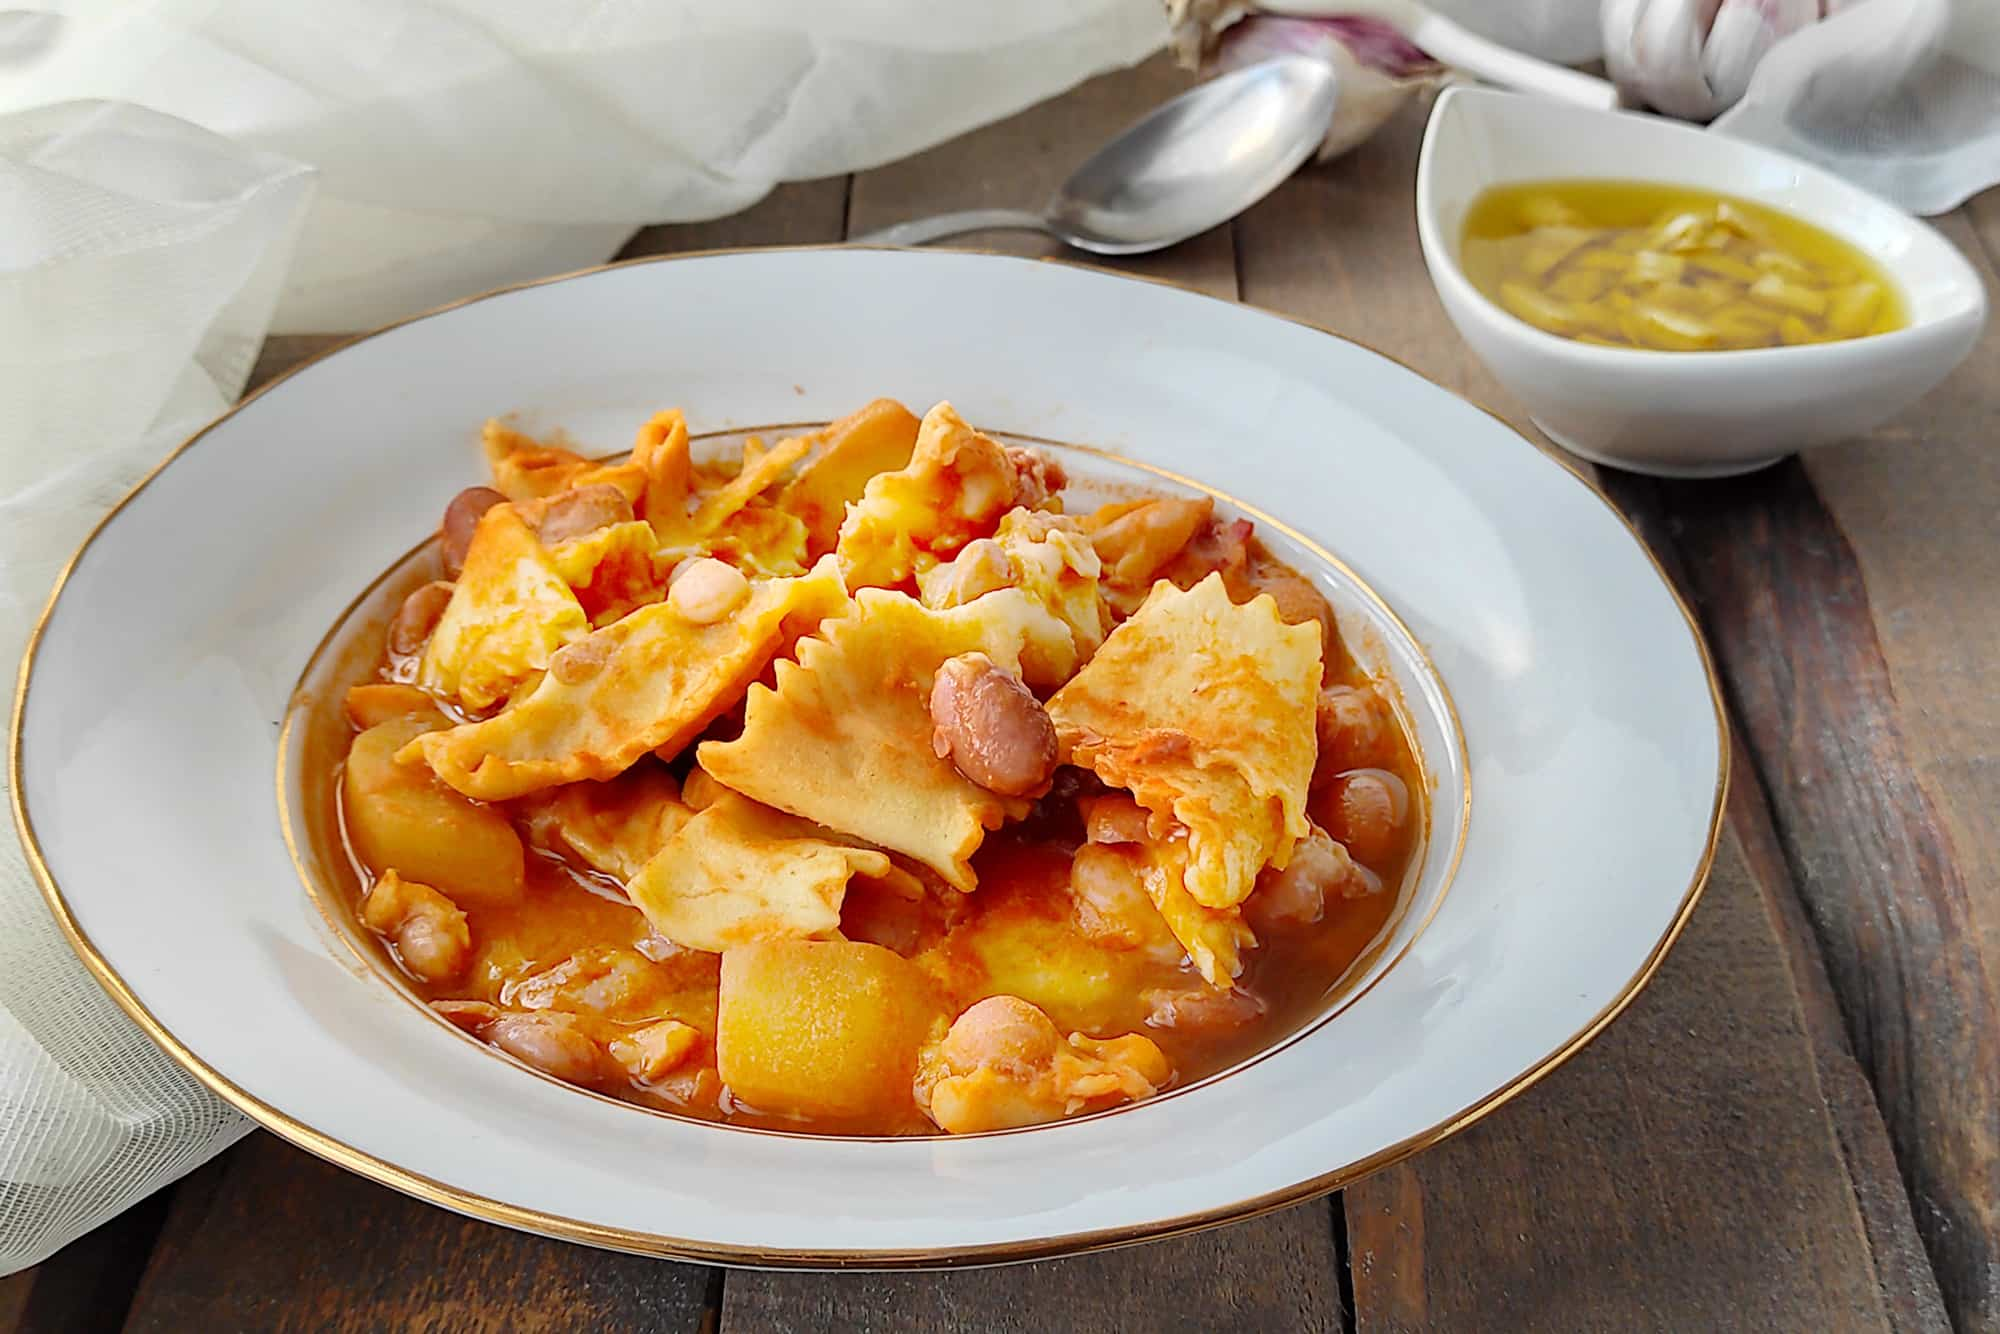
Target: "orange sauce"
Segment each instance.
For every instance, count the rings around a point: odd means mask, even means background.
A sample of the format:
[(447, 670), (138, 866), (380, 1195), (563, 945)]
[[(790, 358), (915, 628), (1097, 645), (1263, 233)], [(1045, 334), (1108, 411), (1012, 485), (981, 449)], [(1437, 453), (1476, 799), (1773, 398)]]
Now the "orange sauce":
[[(1263, 925), (1233, 992), (1209, 989), (1187, 960), (1103, 947), (1081, 930), (1067, 888), (1071, 858), (1085, 838), (1075, 799), (1082, 775), (1067, 769), (1028, 821), (991, 834), (973, 860), (979, 888), (966, 897), (937, 892), (914, 904), (857, 879), (842, 908), (842, 933), (911, 956), (932, 977), (954, 1016), (982, 997), (1008, 992), (1042, 1007), (1062, 1030), (1103, 1037), (1142, 1032), (1169, 1057), (1177, 1087), (1228, 1069), (1306, 1026), (1328, 1009), (1398, 911), (1420, 858), (1427, 826), (1426, 789), (1404, 721), (1382, 692), (1381, 728), (1361, 743), (1323, 735), (1310, 810), (1316, 823), (1336, 827), (1342, 775), (1354, 770), (1383, 770), (1400, 780), (1409, 797), (1400, 828), (1387, 839), (1355, 840), (1355, 859), (1382, 880), (1382, 891), (1356, 898), (1328, 897), (1320, 920), (1291, 926)], [(702, 1031), (702, 1047), (673, 1076), (655, 1083), (623, 1082), (599, 1091), (653, 1109), (743, 1125), (831, 1133), (900, 1135), (940, 1133), (919, 1111), (865, 1122), (801, 1121), (764, 1115), (734, 1102), (716, 1074), (713, 1042), (718, 956), (679, 949), (653, 936), (645, 919), (609, 877), (531, 849), (523, 899), (505, 907), (464, 906), (473, 943), (473, 964), (459, 983), (437, 987), (403, 972), (409, 986), (425, 999), (520, 1003), (522, 986), (571, 959), (616, 960), (630, 983), (622, 993), (584, 969), (557, 1008), (586, 1004), (601, 1038), (664, 1016), (679, 1018)], [(341, 710), (346, 686), (390, 678), (382, 629), (368, 628), (335, 665), (331, 685), (313, 705), (303, 755), (309, 838), (351, 918), (378, 870), (354, 855), (339, 811), (340, 765), (354, 731)], [(1269, 587), (1299, 579), (1252, 539), (1247, 560), (1229, 576), (1238, 601)], [(1335, 635), (1325, 643), (1325, 684), (1380, 691)], [(356, 931), (384, 966), (401, 971), (393, 950), (358, 925)], [(396, 583), (413, 587), (431, 574), (428, 557)], [(672, 767), (684, 777), (695, 747)], [(525, 813), (508, 809), (526, 839)], [(1179, 582), (1201, 572), (1168, 570)]]

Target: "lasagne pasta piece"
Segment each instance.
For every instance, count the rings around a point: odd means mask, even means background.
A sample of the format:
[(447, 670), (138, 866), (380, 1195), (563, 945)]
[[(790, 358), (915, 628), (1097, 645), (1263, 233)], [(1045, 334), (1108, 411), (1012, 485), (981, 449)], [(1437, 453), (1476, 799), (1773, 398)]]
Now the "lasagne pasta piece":
[(740, 465), (732, 475), (720, 468), (695, 467), (688, 461), (686, 429), (677, 414), (662, 414), (643, 432), (634, 453), (648, 458), (648, 475), (653, 478), (642, 511), (658, 538), (657, 562), (662, 571), (691, 556), (718, 555), (752, 574), (787, 577), (801, 573), (808, 564), (806, 533), (802, 521), (762, 499), (809, 449), (810, 437), (788, 440), (767, 451), (755, 437), (745, 442)]
[(971, 540), (990, 535), (1015, 500), (1016, 472), (1002, 445), (970, 427), (948, 403), (939, 403), (923, 418), (909, 463), (898, 471), (876, 475), (867, 482), (859, 501), (850, 506), (838, 534), (837, 551), (850, 587), (897, 587), (928, 567), (949, 558)]
[(616, 486), (630, 501), (636, 501), (645, 485), (642, 472), (630, 464), (601, 464), (568, 449), (546, 445), (495, 420), (489, 420), (482, 431), (482, 444), (498, 490), (514, 501), (544, 498), (585, 485), (608, 484)]
[(1000, 587), (1018, 587), (1069, 626), (1080, 661), (1095, 653), (1105, 637), (1106, 613), (1099, 591), (1100, 560), (1088, 539), (1081, 534), (1074, 521), (1058, 514), (1018, 507), (1003, 516), (992, 538), (975, 540), (962, 549), (951, 562), (930, 568), (917, 576), (924, 605), (942, 608), (961, 605)]
[(1212, 519), (1213, 501), (1209, 497), (1192, 498), (1164, 497), (1111, 503), (1079, 518), (1079, 527), (1088, 537), (1103, 564), (1101, 579), (1107, 598), (1121, 614), (1129, 614), (1142, 600), (1161, 571), (1177, 557)]
[(869, 480), (879, 474), (900, 470), (910, 463), (920, 421), (900, 403), (884, 397), (819, 432), (813, 454), (779, 496), (779, 508), (799, 518), (806, 532), (809, 551), (814, 559), (834, 547), (848, 503), (860, 499)]
[(427, 690), (455, 698), (472, 710), (483, 710), (512, 697), (546, 670), (555, 651), (588, 632), (588, 618), (563, 576), (512, 504), (495, 504), (479, 519), (462, 571), (419, 665), (418, 682)]
[(587, 944), (544, 969), (509, 978), (497, 989), (500, 1003), (522, 1011), (553, 1010), (621, 1026), (671, 1018), (705, 1031), (713, 1031), (716, 961), (704, 955), (684, 952), (659, 962), (624, 945)]
[(808, 559), (808, 543), (805, 527), (795, 516), (764, 504), (755, 504), (736, 511), (703, 536), (699, 545), (708, 552), (730, 562), (748, 573), (770, 576), (790, 576), (805, 570)]
[(830, 841), (825, 830), (731, 792), (696, 814), (628, 883), (625, 891), (660, 936), (686, 948), (716, 953), (759, 940), (824, 937), (837, 930), (847, 882), (855, 875), (883, 876), (892, 868), (886, 855)]
[(532, 692), (494, 718), (420, 736), (397, 756), (405, 762), (425, 761), (444, 782), (476, 800), (504, 800), (561, 783), (614, 777), (651, 749), (673, 755), (737, 700), (788, 639), (845, 608), (848, 599), (830, 558), (799, 578), (759, 581), (736, 613), (709, 624), (693, 624), (668, 601), (641, 608), (572, 645)]
[(681, 542), (687, 533), (688, 501), (692, 486), (692, 464), (688, 433), (683, 414), (676, 408), (657, 413), (639, 429), (630, 459), (645, 481), (634, 507), (640, 517), (652, 524), (663, 546)]
[(664, 598), (667, 584), (655, 561), (656, 537), (650, 525), (637, 520), (610, 524), (558, 543), (547, 551), (552, 565), (574, 593), (594, 627), (609, 624), (636, 608)]
[(1190, 858), (1187, 832), (1176, 825), (1162, 838), (1153, 837), (1146, 813), (1125, 795), (1113, 793), (1084, 804), (1089, 843), (1076, 854), (1071, 871), (1072, 893), (1083, 913), (1111, 920), (1094, 923), (1102, 933), (1108, 929), (1143, 940), (1147, 923), (1130, 920), (1145, 908), (1125, 905), (1132, 895), (1127, 887), (1136, 885), (1208, 984), (1226, 988), (1242, 970), (1242, 953), (1258, 943), (1237, 908), (1215, 909), (1196, 902), (1185, 887)]
[(691, 521), (695, 534), (700, 537), (715, 532), (727, 520), (776, 485), (806, 453), (811, 444), (810, 436), (788, 439), (767, 450), (752, 436), (743, 446), (740, 467), (736, 474), (721, 486), (703, 496)]
[(1055, 662), (1073, 651), (1068, 628), (1018, 590), (1003, 590), (965, 606), (942, 611), (929, 609), (900, 593), (863, 589), (851, 614), (821, 625), (819, 636), (799, 642), (795, 661), (777, 663), (774, 689), (760, 684), (750, 687), (741, 737), (700, 746), (700, 765), (724, 786), (864, 842), (901, 853), (929, 867), (957, 889), (970, 891), (976, 884), (968, 860), (990, 829), (1027, 813), (1028, 800), (1001, 797), (975, 785), (933, 752), (929, 696), (937, 669), (947, 659), (976, 650), (1011, 672), (1032, 656)]
[(623, 882), (632, 878), (693, 817), (671, 773), (661, 765), (641, 763), (606, 782), (577, 782), (550, 791), (527, 811), (527, 829), (537, 845), (554, 852), (573, 854), (593, 869)]
[(1232, 604), (1219, 576), (1211, 576), (1188, 591), (1161, 584), (1047, 706), (1065, 761), (1091, 770), (1110, 786), (1126, 789), (1148, 811), (1154, 840), (1165, 840), (1177, 824), (1187, 831), (1186, 893), (1201, 907), (1231, 910), (1248, 897), (1265, 865), (1284, 866), (1295, 844), (1309, 832), (1305, 803), (1316, 756), (1315, 705), (1322, 669), (1318, 624), (1286, 626), (1269, 596)]

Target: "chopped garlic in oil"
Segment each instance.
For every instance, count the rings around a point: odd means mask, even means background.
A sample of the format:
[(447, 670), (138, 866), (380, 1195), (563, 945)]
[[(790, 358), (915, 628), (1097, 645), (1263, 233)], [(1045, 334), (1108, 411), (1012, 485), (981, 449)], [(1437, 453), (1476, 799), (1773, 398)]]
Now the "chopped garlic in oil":
[(1906, 322), (1901, 296), (1888, 276), (1860, 250), (1815, 226), (1754, 203), (1680, 187), (1620, 181), (1555, 181), (1489, 189), (1471, 204), (1464, 233), (1461, 260), (1475, 287), (1510, 313), (1544, 331), (1596, 344), (1673, 351), (1730, 350), (1836, 341), (1896, 330)]

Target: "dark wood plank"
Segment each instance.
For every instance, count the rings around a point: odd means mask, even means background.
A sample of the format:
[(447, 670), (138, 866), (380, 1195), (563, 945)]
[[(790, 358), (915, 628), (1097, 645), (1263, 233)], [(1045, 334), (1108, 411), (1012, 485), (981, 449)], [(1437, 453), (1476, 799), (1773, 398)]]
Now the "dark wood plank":
[(712, 1270), (596, 1251), (468, 1220), (383, 1189), (259, 1132), (190, 1180), (175, 1202), (165, 1234), (132, 1307), (129, 1330), (467, 1331), (472, 1330), (701, 1330), (711, 1319)]
[[(1732, 780), (1728, 817), (1785, 956), (1827, 1107), (1875, 1261), (1881, 1293), (1892, 1324), (1899, 1330), (1945, 1328), (1949, 1323), (1937, 1279), (1921, 1238), (1874, 1090), (1855, 1055), (1837, 993), (1781, 845), (1762, 778), (1739, 725), (1732, 728)], [(1609, 493), (1635, 522), (1685, 594), (1690, 580), (1671, 533), (1675, 521), (1662, 503), (1654, 480), (1614, 471), (1599, 471)]]
[(1449, 323), (1431, 288), (1418, 248), (1413, 201), (1415, 162), (1428, 104), (1413, 101), (1365, 145), (1330, 163), (1310, 166), (1237, 221), (1238, 263), (1244, 301), (1335, 331), (1398, 360), (1498, 414), (1541, 444), (1521, 405), (1502, 388)]
[[(1864, 439), (1806, 456), (1805, 471), (1856, 560), (1866, 588), (1879, 644), (1897, 700), (1908, 759), (1952, 836), (1964, 876), (1973, 885), (2000, 884), (2000, 823), (1992, 815), (2000, 800), (2000, 693), (1992, 689), (1992, 664), (2000, 658), (2000, 543), (1993, 539), (2000, 513), (2000, 469), (1992, 450), (2000, 431), (2000, 325), (1990, 324), (1980, 344), (1954, 375), (1897, 420)], [(1990, 205), (1986, 247), (1969, 217), (1956, 213), (1937, 222), (1983, 269), (1990, 289), (2000, 290), (2000, 192), (1989, 192), (1976, 203)], [(1968, 907), (1988, 979), (2000, 981), (2000, 897), (1975, 893)]]
[[(1684, 505), (1681, 544), (1705, 555), (1705, 593), (1727, 612), (1716, 625), (1742, 663), (1739, 695), (1757, 758), (1773, 791), (1812, 927), (1823, 941), (1842, 1015), (1887, 1118), (1948, 1305), (1966, 1327), (2000, 1325), (2000, 1010), (2000, 902), (1978, 888), (2000, 882), (2000, 832), (1991, 815), (2000, 794), (2000, 703), (1991, 687), (1991, 665), (2000, 650), (2000, 554), (1992, 540), (2000, 489), (1990, 445), (2000, 421), (2000, 332), (1990, 327), (1970, 359), (1934, 393), (1869, 437), (1819, 451), (1771, 476), (1723, 488), (1667, 488), (1668, 505)], [(2000, 236), (2000, 195), (1991, 192), (1938, 223), (1995, 285)]]
[(281, 375), (348, 341), (350, 336), (343, 334), (301, 334), (276, 336), (267, 339), (245, 385), (245, 393), (256, 390)]
[(1739, 732), (1733, 739), (1735, 780), (1730, 797), (1730, 818), (1748, 869), (1787, 954), (1789, 969), (1826, 1103), (1874, 1260), (1879, 1290), (1892, 1327), (1900, 1331), (1935, 1330), (1950, 1327), (1942, 1296), (1914, 1219), (1874, 1091), (1853, 1052), (1825, 964), (1785, 862), (1762, 784)]
[(35, 1279), (35, 1272), (29, 1269), (0, 1279), (0, 1332), (7, 1334), (16, 1334), (23, 1328), (22, 1319)]
[(1756, 1328), (1872, 1331), (1890, 1327), (1866, 1238), (1813, 1072), (1810, 1046), (1740, 844), (1732, 832), (1722, 848), (1705, 902), (1648, 990), (1592, 1045), (1528, 1093), (1452, 1140), (1346, 1192), (1360, 1331), (1470, 1328), (1627, 1331)]
[[(1894, 1230), (1900, 1186), (1882, 1156), (1844, 1154), (1780, 932), (1738, 836), (1731, 835), (1706, 904), (1651, 989), (1591, 1050), (1461, 1138), (1349, 1189), (1345, 1205), (1359, 1328), (1425, 1327), (1702, 1328), (1778, 1317), (1782, 1327), (1923, 1328), (1922, 1317), (1895, 1322), (1850, 1171), (1872, 1172), (1867, 1189), (1882, 1200), (1894, 1284), (1908, 1289), (1911, 1227)], [(1414, 105), (1353, 156), (1303, 173), (1237, 224), (1243, 298), (1348, 334), (1492, 408), (1536, 439), (1523, 413), (1452, 331), (1421, 268), (1410, 195), (1423, 108)], [(1842, 1105), (1868, 1119), (1865, 1099), (1857, 1110), (1851, 1079)]]
[(821, 244), (841, 239), (850, 178), (844, 176), (780, 185), (749, 211), (708, 222), (657, 225), (641, 229), (618, 254), (617, 259), (701, 250), (761, 246)]
[(1335, 1257), (1328, 1211), (1323, 1205), (1290, 1209), (1249, 1222), (1145, 1246), (1025, 1265), (934, 1274), (835, 1275), (730, 1273), (725, 1289), (722, 1328), (732, 1334), (826, 1334), (865, 1329), (892, 1329), (935, 1334), (1039, 1334), (1043, 1331), (1203, 1331), (1227, 1328), (1249, 1331), (1334, 1331), (1342, 1325), (1332, 1267)]
[[(1947, 835), (1968, 895), (1948, 930), (1965, 933), (1984, 969), (1989, 1005), (2000, 995), (2000, 897), (1990, 892), (2000, 879), (2000, 692), (1994, 689), (1993, 664), (2000, 659), (2000, 472), (1992, 449), (2000, 433), (2000, 328), (1990, 324), (1980, 344), (1959, 371), (1902, 417), (1869, 439), (1808, 455), (1806, 471), (1860, 571), (1901, 730), (1904, 756)], [(1986, 1268), (1979, 1305), (1987, 1320), (2000, 1322), (2000, 1183), (1973, 1175), (1959, 1179), (1956, 1193), (1981, 1210), (1986, 1244), (1955, 1263)], [(1982, 268), (1990, 291), (2000, 291), (2000, 190), (1976, 198), (1970, 215), (1952, 214), (1938, 223)], [(1987, 1170), (2000, 1150), (2000, 1112), (1990, 1112), (1984, 1127)], [(2000, 1101), (2000, 1087), (1987, 1086), (1988, 1108)], [(1983, 1022), (1989, 1034), (2000, 1018), (1989, 1008)]]
[[(1979, 912), (1950, 830), (1912, 760), (1905, 722), (1857, 559), (1799, 462), (1790, 461), (1755, 477), (1708, 487), (1661, 486), (1705, 618), (1776, 817), (1784, 852), (1830, 972), (1856, 1055), (1870, 1077), (1947, 1303), (1959, 1324), (1979, 1329), (2000, 1318), (2000, 1028), (1994, 983), (1980, 949)], [(1965, 643), (1981, 632), (1964, 626)]]
[[(1991, 664), (2000, 653), (2000, 550), (1991, 539), (2000, 511), (2000, 475), (1989, 450), (2000, 420), (2000, 331), (1990, 327), (1965, 364), (1908, 412), (1862, 439), (1815, 451), (1776, 477), (1716, 488), (1659, 488), (1659, 504), (1688, 507), (1679, 526), (1683, 546), (1714, 552), (1749, 546), (1734, 524), (1744, 513), (1769, 511), (1779, 527), (1754, 541), (1796, 559), (1759, 577), (1757, 554), (1722, 597), (1758, 596), (1815, 607), (1798, 652), (1789, 634), (1772, 635), (1766, 608), (1742, 609), (1731, 635), (1747, 654), (1784, 660), (1758, 672), (1742, 698), (1758, 763), (1781, 798), (1777, 807), (1808, 903), (1796, 912), (1816, 955), (1830, 958), (1833, 1014), (1860, 1047), (1859, 1068), (1889, 1121), (1947, 1304), (1968, 1328), (2000, 1324), (2000, 1069), (1994, 1029), (2000, 985), (2000, 901), (1973, 888), (2000, 883), (2000, 699), (1990, 687)], [(1936, 222), (1981, 268), (1990, 288), (2000, 279), (2000, 191)], [(1917, 892), (1902, 877), (1934, 859), (1946, 868)], [(1835, 641), (1851, 660), (1834, 667), (1824, 650)], [(1826, 763), (1845, 781), (1816, 781)], [(1813, 582), (1793, 582), (1809, 564)]]
[(7, 1334), (85, 1334), (118, 1329), (146, 1264), (149, 1252), (162, 1227), (173, 1190), (170, 1186), (147, 1197), (83, 1235), (37, 1267), (0, 1281), (0, 1332)]
[(1956, 213), (1964, 217), (1983, 242), (1988, 267), (2000, 267), (2000, 187), (1994, 187), (1970, 198)]

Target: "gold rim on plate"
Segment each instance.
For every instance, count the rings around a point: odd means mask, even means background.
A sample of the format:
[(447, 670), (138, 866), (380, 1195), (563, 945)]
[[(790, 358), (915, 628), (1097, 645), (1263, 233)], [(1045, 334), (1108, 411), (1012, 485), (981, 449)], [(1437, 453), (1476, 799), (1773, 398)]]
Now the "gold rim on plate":
[[(1643, 990), (1685, 928), (1707, 882), (1719, 844), (1731, 762), (1727, 716), (1714, 660), (1692, 610), (1632, 522), (1579, 469), (1522, 439), (1522, 443), (1580, 485), (1620, 523), (1647, 559), (1684, 620), (1707, 679), (1717, 734), (1717, 773), (1706, 843), (1673, 918), (1631, 979), (1581, 1030), (1529, 1068), (1449, 1118), (1365, 1157), (1282, 1189), (1215, 1208), (1142, 1224), (1018, 1242), (894, 1251), (780, 1250), (723, 1246), (591, 1223), (511, 1205), (453, 1187), (355, 1149), (260, 1101), (209, 1066), (158, 1022), (80, 928), (42, 854), (23, 795), (22, 729), (31, 677), (41, 640), (71, 573), (105, 527), (171, 463), (221, 423), (306, 368), (386, 332), (486, 299), (615, 269), (750, 253), (901, 249), (834, 244), (790, 247), (733, 247), (636, 258), (502, 286), (406, 317), (335, 345), (288, 369), (242, 399), (171, 451), (98, 521), (60, 571), (28, 638), (18, 673), (9, 736), (8, 771), (12, 811), (24, 852), (58, 927), (94, 977), (149, 1037), (194, 1077), (249, 1118), (302, 1148), (358, 1174), (440, 1207), (514, 1228), (610, 1249), (698, 1262), (789, 1268), (934, 1268), (1035, 1259), (1135, 1244), (1243, 1221), (1330, 1193), (1448, 1138), (1523, 1093), (1594, 1040)], [(1243, 305), (1167, 279), (1118, 273), (1064, 258), (1032, 259), (964, 248), (958, 252), (1028, 263), (1053, 263), (1091, 273), (1161, 286), (1240, 309)], [(1362, 348), (1450, 394), (1396, 357), (1311, 322), (1254, 307), (1260, 313)], [(1520, 433), (1491, 410), (1473, 403), (1513, 435)]]

